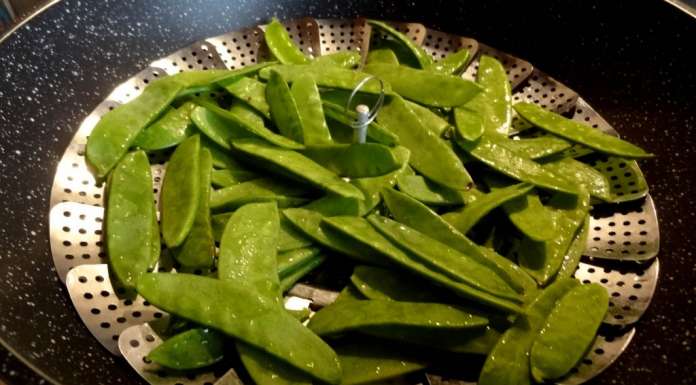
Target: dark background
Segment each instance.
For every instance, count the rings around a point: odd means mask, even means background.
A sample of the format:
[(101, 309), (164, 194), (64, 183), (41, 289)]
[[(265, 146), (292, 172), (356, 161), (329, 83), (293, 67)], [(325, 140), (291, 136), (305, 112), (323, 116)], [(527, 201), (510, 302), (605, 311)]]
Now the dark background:
[[(0, 278), (0, 339), (22, 358), (57, 381), (72, 384), (100, 384), (137, 383), (129, 367), (104, 351), (82, 325), (53, 269), (48, 242), (48, 200), (55, 167), (81, 120), (117, 85), (153, 61), (196, 40), (263, 22), (274, 15), (284, 20), (306, 15), (318, 17), (353, 17), (359, 14), (377, 18), (417, 21), (441, 30), (473, 37), (485, 43), (523, 58), (577, 91), (628, 139), (657, 154), (655, 159), (641, 163), (659, 213), (661, 229), (660, 280), (653, 303), (637, 326), (637, 335), (620, 359), (592, 384), (696, 384), (696, 312), (694, 308), (696, 267), (690, 241), (696, 226), (694, 200), (696, 112), (696, 21), (663, 1), (375, 1), (197, 1), (193, 0), (103, 1), (68, 0), (49, 8), (0, 44)], [(0, 378), (11, 384), (32, 384), (41, 382), (4, 352), (0, 356)]]

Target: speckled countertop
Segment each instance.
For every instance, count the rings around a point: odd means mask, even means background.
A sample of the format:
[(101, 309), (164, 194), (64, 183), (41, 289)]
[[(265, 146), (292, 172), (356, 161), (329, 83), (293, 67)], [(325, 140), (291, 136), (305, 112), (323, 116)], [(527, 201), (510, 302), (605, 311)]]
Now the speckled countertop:
[[(307, 15), (330, 17), (364, 15), (379, 18), (419, 21), (445, 31), (473, 36), (481, 41), (524, 58), (579, 92), (623, 135), (658, 154), (655, 159), (642, 164), (661, 220), (661, 277), (653, 304), (638, 325), (637, 335), (623, 356), (592, 384), (696, 384), (696, 305), (696, 257), (690, 243), (696, 223), (695, 195), (696, 163), (696, 75), (693, 51), (696, 21), (663, 2), (652, 2), (644, 5), (629, 1), (469, 2), (460, 4), (443, 0), (411, 1), (197, 1), (193, 0), (103, 1), (66, 0), (40, 14), (0, 44), (0, 278), (0, 336), (5, 343), (47, 376), (66, 384), (138, 383), (126, 365), (105, 352), (83, 327), (53, 269), (48, 245), (48, 198), (56, 164), (81, 120), (119, 83), (146, 66), (151, 61), (199, 39), (259, 23), (274, 15), (284, 19)], [(40, 380), (18, 374), (4, 353), (1, 378), (11, 383), (36, 383)]]

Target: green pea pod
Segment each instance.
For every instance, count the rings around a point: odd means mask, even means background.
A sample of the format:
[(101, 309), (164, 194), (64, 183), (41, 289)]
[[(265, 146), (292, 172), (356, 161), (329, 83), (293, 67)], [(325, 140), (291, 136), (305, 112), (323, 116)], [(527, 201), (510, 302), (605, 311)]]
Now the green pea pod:
[(213, 234), (214, 239), (217, 243), (220, 241), (226, 225), (233, 212), (227, 212), (223, 213), (217, 214), (211, 216), (211, 223)]
[(556, 274), (560, 269), (567, 252), (578, 231), (581, 227), (589, 209), (589, 194), (585, 193), (578, 196), (570, 196), (559, 194), (553, 195), (548, 205), (555, 208), (557, 219), (557, 233), (552, 239), (542, 242), (537, 242), (525, 237), (520, 243), (517, 252), (519, 265), (541, 285), (547, 284)]
[(549, 380), (560, 378), (569, 372), (580, 360), (590, 346), (607, 311), (609, 303), (609, 299), (606, 289), (598, 284), (594, 283), (575, 287), (558, 301), (546, 320), (544, 326), (532, 345), (530, 357), (531, 373), (535, 381), (540, 383)]
[(273, 358), (263, 351), (250, 345), (237, 342), (237, 348), (242, 364), (256, 384), (273, 385), (311, 385), (312, 381), (305, 374), (281, 361)]
[(359, 265), (354, 268), (353, 273), (350, 278), (351, 281), (360, 293), (369, 299), (414, 302), (455, 303), (447, 301), (451, 295), (438, 290), (438, 288), (430, 287), (428, 283), (419, 281), (418, 279), (405, 274), (388, 269), (364, 265)]
[(214, 330), (206, 328), (194, 328), (176, 335), (168, 339), (158, 346), (153, 349), (147, 356), (151, 361), (164, 367), (176, 370), (188, 370), (197, 369), (209, 366), (223, 359), (224, 355), (224, 337)]
[(308, 158), (294, 151), (273, 146), (263, 141), (255, 139), (234, 140), (232, 143), (233, 148), (244, 155), (262, 162), (259, 166), (282, 170), (288, 173), (294, 177), (307, 182), (319, 188), (336, 194), (345, 197), (351, 198), (364, 199), (362, 192), (351, 184), (343, 180), (335, 174)]
[[(286, 81), (277, 72), (273, 71), (270, 76), (266, 88), (266, 98), (269, 105), (272, 119), (281, 134), (290, 139), (299, 143), (304, 143), (304, 138), (303, 125), (300, 116), (298, 105)], [(295, 82), (301, 82), (307, 76), (300, 76)]]
[(420, 47), (414, 44), (412, 40), (406, 36), (384, 22), (371, 19), (367, 21), (369, 25), (393, 39), (407, 51), (412, 58), (418, 64), (418, 68), (426, 68), (432, 64), (432, 57)]
[(305, 247), (282, 252), (277, 255), (277, 266), (278, 274), (281, 279), (290, 275), (307, 262), (311, 260), (320, 253), (320, 249), (316, 247)]
[(517, 180), (533, 184), (539, 187), (572, 194), (578, 194), (578, 187), (568, 182), (565, 178), (545, 169), (539, 164), (529, 159), (523, 157), (505, 147), (505, 143), (510, 142), (507, 138), (498, 138), (497, 136), (484, 133), (479, 140), (473, 142), (469, 142), (457, 137), (456, 141), (458, 145), (474, 158), (500, 172), (505, 175)]
[(155, 246), (159, 246), (159, 231), (156, 218), (152, 192), (152, 183), (150, 167), (146, 154), (140, 150), (128, 154), (117, 164), (109, 180), (109, 192), (107, 197), (106, 224), (106, 244), (111, 267), (118, 280), (128, 289), (134, 288), (139, 275), (144, 273), (156, 263), (159, 255), (159, 250), (155, 250)]
[(553, 309), (557, 301), (575, 287), (579, 286), (579, 282), (573, 279), (563, 279), (554, 283), (542, 291), (527, 307), (524, 315), (519, 316), (512, 325), (497, 342), (488, 356), (480, 373), (478, 383), (480, 385), (531, 385), (530, 377), (529, 354), (535, 339), (540, 330), (544, 327), (546, 319)]
[(385, 203), (391, 214), (396, 220), (421, 232), (453, 248), (487, 266), (498, 273), (512, 287), (517, 291), (523, 293), (527, 296), (536, 291), (536, 283), (513, 262), (491, 250), (476, 244), (454, 228), (428, 207), (404, 194), (391, 189), (384, 189), (382, 193)]
[[(445, 329), (450, 330), (461, 330), (484, 327), (489, 323), (486, 318), (473, 314), (464, 309), (450, 305), (432, 303), (404, 302), (381, 300), (366, 300), (362, 301), (342, 301), (323, 308), (313, 316), (307, 326), (311, 330), (321, 336), (335, 335), (349, 331), (358, 331), (364, 328), (377, 327), (387, 327), (429, 330)], [(367, 313), (370, 317), (364, 317)]]
[(161, 201), (161, 221), (163, 238), (168, 247), (173, 248), (181, 245), (184, 241), (192, 228), (200, 198), (200, 138), (197, 134), (182, 142), (173, 153), (168, 163), (167, 170), (162, 184)]
[(235, 81), (225, 84), (224, 87), (228, 92), (236, 98), (246, 103), (260, 113), (267, 119), (271, 119), (270, 111), (270, 107), (266, 99), (266, 85), (263, 83), (253, 78), (242, 77)]
[(609, 135), (577, 121), (571, 120), (553, 112), (545, 110), (537, 105), (524, 102), (526, 103), (517, 103), (514, 107), (516, 112), (531, 124), (551, 133), (574, 142), (582, 144), (599, 152), (630, 158), (645, 158), (652, 157), (653, 154), (648, 153), (639, 147), (613, 136)]
[(351, 341), (341, 341), (333, 346), (339, 358), (343, 372), (342, 385), (355, 385), (373, 383), (387, 380), (420, 370), (426, 367), (430, 361), (422, 354), (410, 352), (408, 348), (386, 341), (377, 341), (365, 339), (357, 340), (351, 337)]
[[(344, 142), (349, 143), (353, 143), (354, 129), (350, 124), (357, 119), (356, 112), (348, 111), (344, 107), (330, 102), (323, 101), (323, 110), (329, 123), (333, 123), (332, 129), (338, 129), (343, 133), (346, 138)], [(367, 137), (372, 141), (389, 146), (393, 146), (398, 144), (398, 138), (394, 134), (384, 127), (372, 121), (368, 126), (367, 133)]]
[(310, 210), (302, 209), (286, 209), (282, 212), (288, 220), (307, 236), (321, 245), (350, 257), (358, 261), (370, 264), (385, 264), (382, 259), (375, 255), (369, 248), (355, 244), (346, 236), (322, 225), (323, 218), (322, 214)]
[(401, 65), (397, 66), (386, 64), (377, 63), (366, 65), (363, 70), (375, 76), (390, 84), (393, 91), (406, 98), (424, 105), (435, 107), (455, 107), (466, 103), (481, 92), (481, 87), (475, 83), (455, 76), (415, 69)]
[(227, 187), (248, 181), (260, 178), (260, 175), (252, 171), (240, 169), (228, 169), (213, 170), (211, 176), (211, 182), (214, 187)]
[[(332, 88), (352, 91), (362, 81), (370, 75), (363, 72), (332, 66), (312, 65), (314, 66), (288, 64), (290, 65), (276, 65), (264, 68), (259, 72), (259, 76), (264, 80), (268, 80), (273, 72), (278, 72), (288, 83), (292, 83), (300, 77), (304, 76), (310, 72), (319, 87)], [(364, 85), (360, 90), (362, 93), (379, 94), (382, 92), (379, 82), (371, 81)], [(392, 90), (385, 83), (384, 92), (388, 93)]]
[(389, 147), (375, 143), (357, 143), (353, 144), (336, 144), (307, 146), (301, 153), (314, 161), (341, 176), (353, 178), (359, 178), (380, 176), (399, 169), (401, 165), (396, 157)]
[(314, 270), (318, 267), (325, 261), (326, 257), (320, 254), (312, 257), (305, 263), (292, 272), (287, 275), (281, 279), (280, 286), (281, 292), (285, 293), (292, 288), (295, 284), (297, 282), (309, 273)]
[(238, 282), (226, 282), (217, 279), (181, 273), (175, 274), (156, 273), (143, 275), (138, 281), (138, 291), (146, 300), (164, 311), (186, 318), (199, 324), (217, 329), (229, 336), (253, 346), (289, 364), (317, 380), (337, 385), (341, 379), (341, 369), (336, 355), (331, 348), (289, 314), (274, 300), (263, 298), (253, 289)]
[(235, 116), (242, 122), (244, 127), (257, 127), (255, 128), (265, 127), (264, 122), (263, 116), (255, 111), (253, 108), (244, 103), (240, 102), (234, 101), (231, 105), (229, 109), (229, 113)]
[(213, 167), (217, 169), (236, 169), (242, 166), (234, 159), (230, 156), (228, 151), (221, 147), (205, 136), (201, 137), (201, 148), (205, 148), (209, 150), (211, 154), (213, 163)]
[(356, 67), (360, 64), (361, 60), (361, 56), (359, 52), (353, 51), (342, 51), (316, 57), (311, 64), (316, 65), (328, 65), (335, 66), (348, 69), (352, 69)]
[(538, 159), (561, 153), (571, 147), (572, 143), (564, 139), (548, 135), (550, 136), (544, 136), (532, 138), (527, 138), (516, 140), (512, 140), (504, 142), (505, 147), (521, 156), (531, 159)]
[(130, 102), (119, 106), (101, 117), (87, 139), (86, 156), (90, 163), (95, 168), (98, 177), (103, 179), (126, 153), (143, 129), (160, 116), (183, 88), (183, 84), (171, 78), (164, 78), (151, 83), (140, 95)]
[(535, 241), (547, 241), (554, 237), (557, 232), (557, 215), (551, 210), (543, 205), (538, 195), (534, 192), (530, 192), (521, 197), (513, 199), (503, 204), (503, 208), (511, 222), (525, 235)]
[(449, 122), (430, 109), (419, 104), (408, 101), (405, 102), (417, 117), (422, 126), (433, 133), (438, 136), (442, 136), (443, 134), (450, 126)]
[(366, 61), (367, 64), (373, 64), (377, 63), (395, 65), (399, 65), (399, 61), (394, 51), (388, 48), (384, 47), (384, 48), (371, 49), (368, 53)]
[(381, 200), (380, 191), (384, 188), (389, 188), (394, 186), (397, 182), (399, 176), (406, 172), (408, 168), (408, 161), (410, 157), (410, 151), (404, 147), (400, 146), (393, 149), (395, 156), (402, 166), (397, 170), (385, 175), (371, 178), (357, 178), (352, 180), (351, 183), (360, 189), (365, 196), (360, 212), (361, 217), (374, 209), (378, 205)]
[(611, 201), (610, 186), (610, 182), (606, 176), (599, 171), (590, 166), (571, 158), (561, 158), (542, 163), (544, 168), (564, 177), (574, 184), (583, 186), (594, 197), (607, 201)]
[(311, 210), (319, 213), (324, 216), (352, 215), (359, 216), (361, 208), (361, 201), (354, 198), (348, 198), (332, 195), (328, 195), (313, 201), (302, 207), (304, 209)]
[(422, 233), (393, 220), (373, 214), (368, 217), (368, 221), (381, 233), (390, 240), (419, 258), (425, 263), (429, 264), (439, 271), (455, 280), (469, 285), (478, 290), (513, 301), (521, 301), (519, 294), (494, 270), (476, 260)]
[(332, 143), (331, 135), (325, 119), (319, 92), (316, 83), (309, 73), (305, 77), (300, 77), (292, 84), (291, 91), (292, 96), (295, 101), (300, 101), (297, 104), (297, 110), (301, 122), (302, 132), (302, 142), (307, 145), (316, 145)]
[(209, 202), (210, 198), (211, 182), (212, 158), (210, 152), (206, 149), (200, 149), (199, 173), (200, 175), (199, 190), (199, 200), (191, 229), (182, 245), (174, 251), (174, 257), (182, 266), (190, 268), (204, 268), (212, 266), (215, 247), (212, 229)]
[(187, 102), (177, 108), (170, 110), (151, 125), (147, 127), (139, 133), (135, 140), (133, 145), (138, 147), (147, 151), (153, 151), (168, 148), (177, 145), (186, 138), (193, 134), (193, 128), (190, 117), (191, 113), (196, 106), (193, 102)]
[(425, 68), (431, 71), (438, 72), (450, 75), (457, 75), (465, 69), (471, 58), (471, 54), (469, 50), (464, 48), (449, 54), (445, 57), (432, 63)]
[(265, 42), (272, 56), (282, 63), (302, 64), (306, 64), (310, 62), (309, 58), (303, 54), (290, 37), (284, 25), (274, 18), (265, 28), (264, 35)]
[(219, 279), (232, 282), (239, 281), (252, 286), (262, 295), (268, 298), (279, 299), (280, 295), (276, 255), (279, 226), (278, 212), (275, 203), (253, 203), (240, 207), (229, 219), (221, 238), (218, 265), (218, 275)]
[(465, 106), (479, 113), (482, 119), (484, 131), (492, 133), (497, 133), (507, 135), (510, 129), (512, 118), (512, 107), (511, 86), (504, 67), (497, 59), (487, 55), (481, 55), (477, 75), (477, 83), (483, 88), (483, 92), (479, 94)]
[(498, 189), (486, 194), (482, 195), (472, 202), (468, 204), (460, 210), (444, 214), (442, 218), (463, 234), (468, 233), (474, 225), (491, 211), (509, 201), (520, 197), (532, 190), (533, 185), (525, 183), (521, 183)]
[(483, 328), (453, 331), (449, 330), (419, 330), (412, 328), (374, 327), (361, 331), (365, 334), (388, 340), (403, 342), (412, 345), (416, 345), (447, 352), (477, 354), (488, 354), (501, 336), (501, 331), (489, 325)]
[(240, 68), (236, 70), (220, 70), (214, 69), (206, 70), (184, 71), (171, 76), (167, 79), (181, 83), (187, 88), (206, 86), (220, 82), (225, 82), (241, 76), (247, 76), (257, 72), (260, 69), (273, 63), (263, 63), (257, 65)]
[(210, 201), (210, 208), (215, 211), (228, 210), (233, 210), (248, 203), (263, 202), (276, 202), (279, 207), (291, 207), (301, 205), (307, 202), (307, 199), (303, 197), (307, 191), (305, 188), (294, 186), (280, 181), (276, 178), (260, 178), (212, 191)]
[(467, 141), (474, 141), (481, 137), (484, 131), (484, 122), (480, 113), (468, 107), (455, 107), (453, 111), (455, 126), (459, 135)]
[(431, 180), (452, 188), (461, 190), (470, 188), (473, 182), (463, 164), (446, 141), (427, 130), (421, 125), (416, 115), (406, 104), (402, 98), (394, 97), (391, 102), (382, 108), (379, 115), (379, 122), (399, 137), (399, 142), (411, 151), (409, 162), (412, 167)]
[(581, 228), (576, 235), (567, 251), (560, 268), (555, 279), (570, 278), (575, 272), (580, 262), (582, 255), (586, 248), (589, 234), (589, 213), (584, 220)]
[(348, 283), (339, 293), (334, 302), (335, 303), (342, 301), (347, 301), (361, 300), (368, 299), (359, 292), (351, 283)]
[(436, 206), (443, 206), (460, 205), (464, 203), (461, 192), (432, 182), (419, 175), (408, 175), (404, 173), (397, 178), (397, 183), (399, 190), (417, 200), (426, 204)]
[(278, 242), (278, 251), (281, 252), (310, 246), (314, 245), (313, 240), (306, 236), (293, 225), (284, 215), (280, 215), (280, 228)]

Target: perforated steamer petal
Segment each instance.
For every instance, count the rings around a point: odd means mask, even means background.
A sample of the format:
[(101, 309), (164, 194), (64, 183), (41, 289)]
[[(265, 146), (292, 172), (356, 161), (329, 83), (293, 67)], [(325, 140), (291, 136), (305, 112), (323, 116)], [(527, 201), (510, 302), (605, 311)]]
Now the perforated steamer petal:
[[(102, 115), (111, 109), (136, 97), (151, 80), (183, 71), (222, 68), (232, 69), (254, 64), (268, 54), (263, 42), (263, 26), (256, 26), (205, 39), (159, 60), (119, 86), (84, 120), (64, 154), (56, 170), (50, 202), (50, 234), (51, 250), (58, 275), (66, 284), (71, 298), (81, 318), (92, 334), (113, 354), (123, 354), (140, 375), (152, 384), (231, 384), (240, 382), (234, 370), (223, 372), (204, 372), (187, 377), (164, 372), (145, 361), (146, 354), (161, 341), (146, 322), (169, 317), (140, 298), (122, 299), (108, 277), (107, 257), (102, 240), (104, 189), (89, 172), (84, 157), (86, 138)], [(561, 384), (580, 384), (593, 377), (610, 365), (623, 351), (635, 333), (633, 325), (648, 307), (657, 283), (659, 261), (655, 257), (659, 248), (659, 231), (654, 205), (646, 189), (640, 190), (635, 187), (642, 177), (637, 163), (598, 158), (594, 166), (612, 180), (612, 193), (628, 202), (614, 205), (600, 205), (592, 212), (586, 257), (574, 276), (584, 282), (596, 282), (606, 287), (611, 297), (611, 306), (599, 335), (585, 358)], [(436, 59), (463, 47), (472, 50), (472, 58), (462, 77), (475, 79), (479, 56), (485, 54), (498, 58), (504, 65), (513, 88), (513, 102), (524, 101), (533, 102), (614, 135), (616, 131), (574, 91), (535, 68), (528, 62), (468, 38), (429, 29), (419, 23), (391, 23)], [(311, 57), (349, 50), (365, 53), (368, 49), (371, 29), (364, 19), (344, 20), (305, 18), (284, 23), (294, 41)], [(286, 307), (322, 306), (334, 300), (337, 294), (305, 284), (297, 284), (286, 300)], [(153, 159), (153, 196), (156, 200), (166, 166)], [(430, 384), (464, 382), (428, 373), (427, 380)], [(512, 127), (521, 132), (530, 127), (517, 118)], [(579, 157), (587, 153), (577, 145), (570, 154)]]

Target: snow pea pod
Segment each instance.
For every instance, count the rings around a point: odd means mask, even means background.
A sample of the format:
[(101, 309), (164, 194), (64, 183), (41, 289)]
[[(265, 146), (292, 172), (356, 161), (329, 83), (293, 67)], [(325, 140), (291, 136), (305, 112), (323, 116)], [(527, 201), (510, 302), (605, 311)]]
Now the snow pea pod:
[(335, 66), (343, 68), (350, 69), (357, 67), (361, 61), (361, 56), (359, 52), (353, 51), (345, 51), (341, 52), (337, 52), (330, 54), (319, 56), (315, 58), (312, 63), (314, 65), (328, 65)]
[(211, 365), (223, 359), (224, 355), (224, 339), (222, 335), (214, 330), (206, 328), (194, 328), (176, 335), (166, 340), (161, 344), (153, 349), (147, 356), (151, 361), (167, 368), (178, 370), (189, 370), (201, 368)]
[(590, 346), (603, 319), (608, 309), (609, 299), (606, 289), (598, 284), (594, 283), (575, 287), (558, 301), (546, 320), (544, 325), (531, 348), (530, 360), (532, 377), (539, 383), (549, 380), (560, 378), (569, 372), (580, 360)]
[(273, 146), (264, 141), (255, 139), (242, 139), (233, 141), (232, 145), (234, 149), (249, 157), (262, 162), (263, 163), (259, 165), (282, 170), (301, 180), (305, 181), (319, 188), (336, 194), (344, 197), (364, 199), (362, 192), (351, 184), (343, 180), (335, 174), (308, 158), (294, 151)]
[(245, 126), (254, 127), (265, 127), (264, 122), (263, 116), (257, 112), (251, 107), (244, 103), (240, 102), (234, 101), (231, 105), (229, 109), (229, 113), (237, 117)]
[(187, 102), (177, 108), (170, 110), (151, 125), (147, 127), (138, 134), (133, 144), (135, 146), (148, 151), (160, 150), (174, 146), (193, 134), (194, 132), (190, 117), (191, 113), (196, 106), (193, 102)]
[(564, 177), (574, 184), (583, 186), (592, 196), (605, 201), (611, 200), (610, 187), (610, 183), (607, 177), (593, 167), (571, 158), (561, 158), (548, 161), (543, 163), (544, 168)]
[(580, 262), (582, 255), (586, 248), (589, 234), (589, 213), (584, 220), (581, 228), (576, 235), (567, 251), (560, 268), (555, 278), (555, 279), (570, 278), (575, 272)]
[(307, 202), (307, 198), (303, 198), (306, 194), (307, 190), (301, 187), (294, 186), (274, 178), (260, 178), (212, 191), (210, 199), (210, 208), (215, 211), (226, 210), (232, 210), (249, 203), (262, 202), (276, 202), (279, 207), (288, 207), (297, 206)]
[(352, 215), (359, 216), (361, 207), (360, 206), (361, 201), (354, 198), (346, 198), (334, 195), (327, 195), (313, 201), (302, 207), (304, 209), (311, 210), (319, 213), (324, 216)]
[(399, 65), (399, 61), (394, 51), (386, 47), (381, 48), (373, 49), (369, 50), (366, 61), (367, 64), (379, 63), (395, 65)]
[(471, 58), (471, 54), (469, 50), (464, 48), (452, 53), (441, 59), (433, 62), (425, 68), (431, 71), (443, 73), (450, 75), (454, 75), (458, 74), (466, 68), (466, 66)]
[[(323, 308), (313, 316), (307, 326), (311, 330), (321, 336), (327, 336), (374, 327), (388, 327), (427, 330), (445, 329), (450, 330), (461, 330), (486, 327), (488, 320), (484, 317), (475, 315), (464, 309), (451, 305), (417, 302), (406, 302), (383, 300), (364, 300), (362, 301), (342, 301)], [(364, 316), (369, 313), (369, 317)]]
[(211, 223), (209, 202), (210, 198), (211, 183), (212, 159), (210, 152), (206, 149), (200, 149), (199, 172), (200, 177), (199, 188), (199, 201), (197, 205), (192, 227), (182, 245), (178, 248), (174, 250), (174, 257), (182, 266), (190, 268), (203, 268), (212, 266), (215, 247)]
[(264, 40), (272, 56), (282, 63), (302, 64), (306, 64), (310, 62), (309, 58), (303, 54), (290, 37), (284, 25), (274, 18), (273, 17), (272, 22), (265, 26)]
[(281, 292), (285, 293), (292, 288), (295, 284), (297, 282), (309, 273), (314, 270), (323, 263), (326, 259), (325, 255), (319, 254), (311, 257), (306, 262), (290, 273), (282, 278), (280, 282), (280, 286)]
[(391, 85), (393, 91), (406, 98), (424, 105), (435, 107), (455, 107), (464, 104), (481, 92), (481, 87), (475, 83), (455, 76), (415, 69), (401, 65), (397, 66), (379, 63), (375, 63), (364, 66), (364, 71), (378, 77)]
[(630, 158), (646, 158), (654, 156), (637, 146), (613, 136), (604, 133), (582, 123), (569, 119), (531, 103), (518, 103), (513, 107), (517, 113), (532, 124), (540, 128), (553, 134), (577, 143), (582, 144), (599, 152)]
[(481, 55), (477, 75), (477, 82), (484, 90), (465, 106), (479, 113), (483, 123), (484, 131), (493, 133), (508, 134), (511, 125), (512, 117), (512, 107), (511, 86), (504, 67), (497, 59), (487, 55)]
[[(304, 143), (304, 137), (303, 126), (298, 108), (298, 105), (286, 81), (276, 72), (272, 70), (266, 86), (266, 98), (269, 105), (272, 119), (281, 134), (290, 139), (300, 143)], [(300, 76), (295, 82), (301, 82), (307, 76)]]
[(213, 170), (211, 176), (211, 182), (213, 186), (220, 187), (227, 187), (248, 181), (260, 178), (260, 175), (252, 171), (240, 169), (228, 169)]
[(389, 147), (375, 143), (357, 143), (353, 144), (336, 144), (307, 146), (301, 153), (329, 170), (334, 172), (340, 176), (355, 178), (374, 177), (383, 175), (398, 169), (402, 166)]
[(432, 57), (420, 47), (414, 44), (412, 40), (384, 22), (370, 19), (366, 21), (370, 26), (385, 34), (396, 42), (405, 49), (418, 66), (418, 68), (427, 68), (432, 62)]
[(300, 77), (292, 84), (291, 93), (294, 100), (299, 102), (297, 106), (298, 115), (300, 119), (302, 130), (302, 142), (307, 145), (326, 144), (332, 142), (331, 135), (325, 119), (319, 92), (316, 83), (309, 73), (306, 76)]
[(388, 269), (364, 265), (359, 265), (354, 268), (353, 273), (350, 278), (351, 281), (360, 293), (369, 299), (380, 300), (387, 300), (413, 302), (421, 302), (456, 303), (448, 301), (452, 295), (438, 291), (438, 288), (430, 287), (428, 283), (419, 281), (417, 278)]
[(397, 185), (400, 191), (425, 204), (436, 206), (443, 206), (460, 205), (464, 203), (461, 191), (448, 188), (428, 180), (422, 176), (413, 174), (413, 175), (402, 173), (397, 179)]
[(470, 257), (420, 232), (393, 220), (373, 214), (368, 217), (368, 221), (381, 233), (388, 239), (421, 259), (424, 263), (429, 264), (439, 271), (455, 280), (469, 285), (476, 289), (508, 300), (521, 302), (521, 297), (496, 271), (481, 263), (475, 258)]
[(109, 193), (107, 197), (106, 234), (106, 244), (111, 267), (118, 280), (128, 289), (134, 288), (139, 275), (144, 273), (156, 263), (159, 256), (159, 232), (152, 194), (152, 183), (150, 167), (146, 154), (142, 151), (130, 152), (116, 165), (109, 181)]
[(237, 348), (241, 362), (251, 378), (257, 384), (272, 385), (312, 385), (312, 380), (303, 373), (279, 360), (275, 359), (261, 350), (250, 345), (237, 342)]
[(228, 92), (236, 98), (246, 103), (268, 119), (271, 119), (270, 108), (266, 99), (266, 85), (263, 83), (253, 78), (246, 77), (242, 77), (235, 81), (225, 84), (224, 87)]
[(463, 234), (468, 233), (477, 222), (491, 211), (509, 201), (520, 197), (529, 192), (534, 186), (526, 183), (520, 183), (495, 190), (489, 193), (482, 195), (472, 202), (468, 204), (460, 210), (444, 214), (442, 218)]
[(361, 208), (360, 215), (364, 215), (369, 212), (377, 206), (381, 200), (380, 191), (384, 188), (393, 187), (397, 182), (399, 176), (407, 171), (408, 165), (408, 161), (410, 157), (410, 151), (404, 147), (400, 146), (394, 148), (394, 154), (401, 166), (399, 169), (385, 175), (371, 178), (356, 178), (350, 182), (364, 192), (365, 198)]
[[(278, 72), (288, 83), (292, 83), (300, 77), (304, 76), (310, 72), (319, 87), (332, 88), (352, 91), (358, 84), (370, 75), (363, 72), (333, 66), (317, 65), (310, 66), (304, 65), (289, 65), (276, 65), (264, 68), (259, 72), (259, 76), (264, 80), (268, 80), (273, 72)], [(359, 90), (364, 93), (380, 94), (382, 89), (377, 81), (370, 81)], [(389, 93), (391, 90), (387, 84), (385, 84), (385, 92)]]
[[(549, 240), (555, 236), (557, 232), (557, 215), (551, 210), (543, 205), (538, 195), (531, 191), (523, 196), (505, 202), (502, 206), (508, 217), (515, 227), (532, 240), (537, 241), (544, 241)], [(493, 192), (497, 188), (491, 187)]]
[(481, 137), (484, 131), (484, 121), (480, 113), (468, 107), (455, 107), (453, 111), (455, 126), (459, 135), (467, 141), (474, 141)]
[(531, 159), (538, 159), (560, 153), (568, 149), (572, 146), (572, 143), (564, 139), (557, 137), (548, 135), (534, 138), (526, 138), (504, 142), (505, 147), (521, 156)]
[(168, 247), (173, 248), (181, 245), (184, 241), (192, 228), (200, 198), (200, 183), (201, 179), (200, 166), (200, 138), (197, 134), (183, 141), (173, 153), (168, 163), (167, 170), (162, 185), (161, 200), (161, 222), (163, 238)]
[(546, 319), (553, 309), (558, 300), (571, 290), (580, 285), (578, 281), (571, 279), (564, 279), (556, 282), (545, 289), (526, 307), (524, 315), (520, 315), (509, 329), (505, 332), (492, 349), (485, 362), (478, 380), (478, 385), (531, 385), (530, 377), (529, 354), (535, 339), (540, 331), (544, 326)]
[(342, 385), (355, 385), (371, 383), (387, 380), (423, 369), (429, 363), (424, 354), (417, 354), (404, 347), (392, 342), (363, 339), (357, 340), (351, 337), (351, 341), (340, 341), (333, 346), (339, 358), (343, 372)]
[(305, 247), (296, 249), (278, 253), (277, 258), (277, 266), (278, 274), (281, 279), (290, 275), (320, 253), (320, 249), (316, 247)]
[(325, 218), (324, 223), (353, 240), (358, 244), (377, 254), (377, 258), (381, 258), (385, 261), (395, 264), (453, 292), (458, 296), (470, 299), (509, 313), (518, 313), (522, 310), (515, 302), (503, 299), (478, 290), (468, 285), (454, 280), (449, 276), (435, 269), (429, 264), (424, 263), (421, 259), (401, 249), (388, 240), (380, 233), (365, 218), (341, 216), (337, 217)]
[(280, 215), (280, 225), (278, 243), (278, 251), (280, 252), (307, 247), (313, 245), (313, 241), (296, 228), (284, 215)]
[(405, 102), (413, 112), (414, 112), (422, 126), (438, 136), (442, 136), (443, 134), (450, 126), (449, 122), (430, 109), (419, 104), (408, 101)]
[(242, 166), (234, 159), (230, 156), (228, 151), (221, 147), (205, 136), (201, 137), (201, 138), (201, 148), (205, 148), (209, 150), (212, 157), (213, 167), (217, 169), (236, 169)]
[(443, 185), (456, 189), (464, 190), (470, 188), (473, 182), (464, 166), (451, 147), (441, 138), (424, 128), (420, 123), (416, 115), (400, 97), (393, 97), (391, 102), (381, 109), (378, 119), (387, 129), (397, 135), (400, 143), (411, 151), (409, 162), (412, 167), (428, 178)]
[(487, 248), (478, 245), (454, 228), (428, 207), (405, 194), (386, 188), (381, 192), (385, 203), (391, 214), (396, 220), (453, 248), (487, 266), (498, 273), (512, 287), (517, 291), (527, 296), (536, 290), (536, 283), (514, 263), (508, 259)]
[(318, 380), (337, 385), (341, 379), (341, 369), (336, 355), (331, 348), (289, 314), (275, 301), (264, 298), (251, 288), (237, 282), (233, 283), (211, 278), (181, 273), (173, 274), (155, 273), (142, 275), (138, 282), (138, 292), (152, 304), (168, 312), (218, 330), (229, 336), (249, 344), (289, 364), (306, 374)]
[[(344, 107), (331, 102), (323, 101), (323, 110), (328, 121), (334, 123), (333, 129), (337, 124), (341, 131), (347, 138), (346, 143), (353, 143), (353, 137), (354, 129), (350, 124), (357, 119), (356, 113), (351, 111), (346, 111)], [(394, 134), (384, 127), (372, 121), (368, 126), (367, 133), (367, 137), (372, 141), (389, 146), (393, 146), (398, 144), (398, 138)]]
[(507, 138), (499, 138), (494, 135), (484, 133), (476, 142), (469, 142), (457, 137), (456, 141), (458, 145), (474, 158), (500, 172), (514, 179), (524, 182), (530, 183), (540, 187), (557, 191), (573, 194), (578, 193), (578, 187), (570, 183), (565, 179), (549, 170), (545, 170), (541, 165), (529, 159), (523, 157), (505, 147), (505, 143), (510, 142)]

